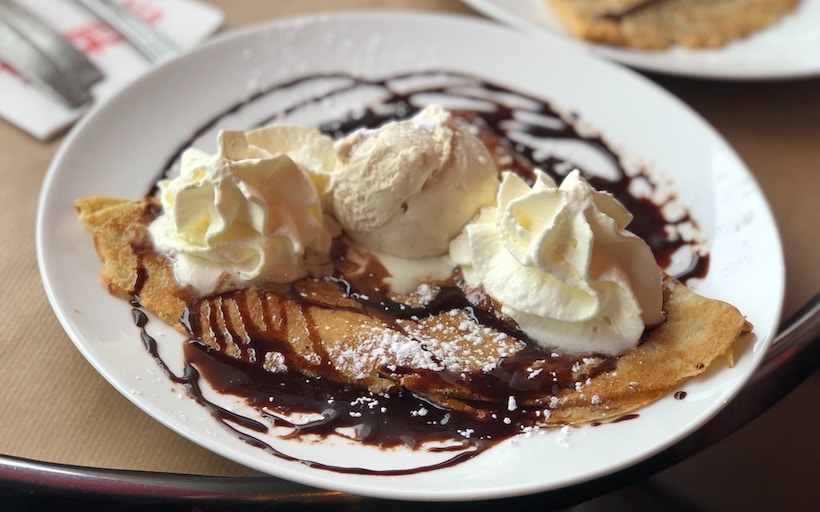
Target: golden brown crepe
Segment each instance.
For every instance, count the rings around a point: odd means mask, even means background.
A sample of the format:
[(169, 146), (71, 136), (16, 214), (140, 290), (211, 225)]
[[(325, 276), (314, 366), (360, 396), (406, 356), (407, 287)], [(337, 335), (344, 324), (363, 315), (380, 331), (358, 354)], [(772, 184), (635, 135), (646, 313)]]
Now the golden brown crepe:
[[(281, 354), (290, 368), (376, 393), (400, 386), (440, 406), (469, 413), (478, 418), (498, 406), (497, 397), (477, 384), (485, 373), (499, 370), (529, 348), (525, 342), (480, 323), (466, 309), (436, 312), (430, 316), (390, 319), (363, 306), (333, 280), (308, 277), (294, 283), (230, 291), (203, 298), (176, 283), (169, 259), (153, 250), (147, 227), (160, 211), (157, 202), (148, 198), (132, 201), (93, 196), (75, 202), (81, 222), (93, 232), (95, 247), (104, 265), (99, 277), (111, 294), (126, 300), (138, 295), (140, 304), (185, 334), (191, 330), (208, 348), (247, 362), (258, 362), (273, 372)], [(556, 389), (544, 387), (519, 395), (519, 404), (549, 410), (540, 425), (578, 424), (623, 415), (674, 391), (680, 384), (721, 360), (731, 365), (733, 345), (750, 327), (737, 309), (727, 303), (699, 296), (671, 277), (664, 278), (665, 323), (651, 330), (641, 345), (617, 358), (590, 355), (568, 358), (544, 351), (529, 360), (525, 371), (542, 379), (551, 371), (571, 372), (575, 387)], [(256, 336), (273, 337), (284, 344), (264, 355), (248, 349), (246, 340)], [(413, 294), (399, 298), (407, 304), (423, 304), (429, 297)], [(418, 350), (388, 350), (397, 344)], [(430, 360), (447, 369), (431, 371)], [(468, 290), (478, 296), (482, 290)], [(490, 310), (492, 301), (484, 296)], [(307, 302), (303, 297), (319, 297)]]

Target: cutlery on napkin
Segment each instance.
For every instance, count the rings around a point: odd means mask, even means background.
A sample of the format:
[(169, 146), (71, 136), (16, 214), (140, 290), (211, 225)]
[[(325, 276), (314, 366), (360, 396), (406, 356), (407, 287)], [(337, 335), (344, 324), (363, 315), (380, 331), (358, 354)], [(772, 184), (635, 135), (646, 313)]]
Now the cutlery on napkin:
[[(67, 0), (26, 0), (25, 8), (49, 25), (89, 58), (102, 72), (105, 78), (92, 88), (96, 102), (107, 98), (155, 65), (103, 20), (79, 3)], [(22, 77), (9, 65), (0, 62), (0, 116), (41, 140), (47, 140), (64, 131), (87, 110), (89, 103), (77, 108), (70, 107), (52, 95), (45, 94)], [(223, 13), (214, 7), (192, 0), (123, 0), (122, 6), (146, 21), (167, 38), (170, 43), (183, 50), (196, 46), (217, 30), (223, 22)]]
[(92, 100), (91, 87), (104, 78), (102, 73), (85, 55), (53, 29), (14, 0), (0, 0), (0, 60), (11, 67), (26, 80), (45, 93), (54, 95), (71, 107), (77, 108)]

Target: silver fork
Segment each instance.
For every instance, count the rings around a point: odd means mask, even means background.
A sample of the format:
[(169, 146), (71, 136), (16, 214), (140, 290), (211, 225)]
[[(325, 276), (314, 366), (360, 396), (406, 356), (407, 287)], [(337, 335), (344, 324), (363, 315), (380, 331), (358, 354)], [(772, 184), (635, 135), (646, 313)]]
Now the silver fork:
[(174, 44), (148, 24), (141, 18), (115, 1), (107, 0), (72, 0), (76, 3), (80, 4), (106, 23), (122, 36), (151, 62), (158, 62), (168, 59), (180, 51)]
[[(5, 62), (36, 87), (53, 95), (72, 108), (77, 108), (93, 100), (91, 87), (104, 78), (103, 73), (84, 55), (47, 24), (14, 0), (0, 0), (0, 61)], [(121, 35), (151, 62), (158, 62), (169, 58), (179, 51), (177, 47), (138, 16), (121, 5), (110, 0), (72, 0), (87, 9)]]
[(12, 0), (0, 0), (0, 60), (7, 63), (17, 72), (34, 85), (55, 95), (73, 109), (92, 101), (91, 87), (104, 78), (103, 74), (92, 62), (48, 25)]

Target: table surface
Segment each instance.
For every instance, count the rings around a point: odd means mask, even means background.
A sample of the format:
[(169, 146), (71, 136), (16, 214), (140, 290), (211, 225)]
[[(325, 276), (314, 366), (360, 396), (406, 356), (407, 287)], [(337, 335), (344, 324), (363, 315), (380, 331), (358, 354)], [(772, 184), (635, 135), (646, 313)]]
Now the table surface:
[[(0, 420), (0, 453), (35, 460), (103, 468), (130, 469), (204, 475), (255, 476), (256, 472), (222, 458), (187, 441), (140, 411), (96, 373), (69, 341), (50, 308), (42, 288), (35, 255), (34, 230), (38, 196), (47, 167), (61, 143), (61, 138), (44, 144), (11, 125), (0, 120), (0, 171), (6, 183), (0, 190), (0, 222), (5, 227), (0, 252), (0, 273), (4, 281), (0, 291), (0, 401), (4, 408)], [(690, 105), (724, 136), (754, 173), (771, 205), (780, 228), (785, 252), (787, 284), (783, 318), (795, 312), (820, 290), (820, 275), (816, 261), (820, 246), (820, 212), (816, 197), (820, 184), (820, 78), (752, 83), (714, 82), (654, 75), (648, 77)], [(318, 11), (367, 8), (427, 10), (479, 16), (475, 11), (455, 0), (314, 0), (267, 2), (248, 0), (210, 0), (227, 14), (223, 30), (291, 15)], [(106, 422), (87, 422), (87, 418), (107, 417)]]

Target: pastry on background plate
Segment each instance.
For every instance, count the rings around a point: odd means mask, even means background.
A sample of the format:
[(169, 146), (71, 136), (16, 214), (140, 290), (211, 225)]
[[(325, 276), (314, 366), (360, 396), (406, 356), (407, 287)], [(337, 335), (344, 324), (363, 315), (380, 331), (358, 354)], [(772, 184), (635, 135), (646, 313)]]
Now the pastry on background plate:
[(720, 47), (775, 23), (795, 8), (799, 0), (547, 0), (556, 14), (574, 36), (588, 41), (642, 49), (661, 49), (676, 45), (688, 48)]

